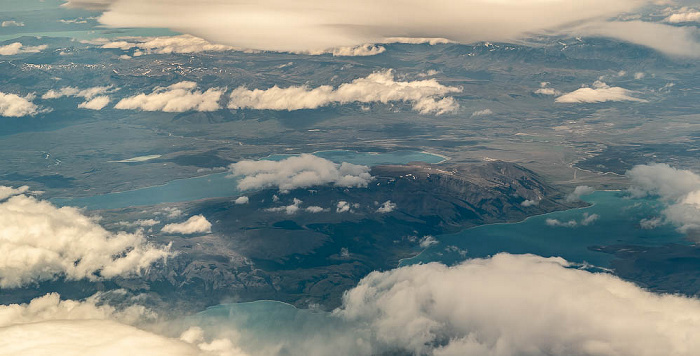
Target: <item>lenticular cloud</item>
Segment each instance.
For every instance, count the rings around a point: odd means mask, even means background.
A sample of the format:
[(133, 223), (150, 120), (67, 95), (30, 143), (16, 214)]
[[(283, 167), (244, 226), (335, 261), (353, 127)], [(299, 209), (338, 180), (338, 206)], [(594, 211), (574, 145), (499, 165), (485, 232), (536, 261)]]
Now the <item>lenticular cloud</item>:
[(250, 1), (238, 0), (219, 1), (215, 0), (69, 0), (66, 5), (105, 10), (99, 21), (103, 24), (116, 27), (164, 27), (201, 37), (212, 42), (243, 48), (266, 50), (300, 52), (384, 42), (391, 38), (443, 38), (464, 43), (480, 41), (505, 41), (521, 38), (535, 32), (557, 29), (565, 25), (593, 19), (606, 19), (635, 9), (651, 1), (644, 0), (460, 0), (451, 0), (436, 2), (417, 0), (356, 0), (352, 1), (334, 0), (326, 1), (304, 0), (291, 1), (271, 0)]

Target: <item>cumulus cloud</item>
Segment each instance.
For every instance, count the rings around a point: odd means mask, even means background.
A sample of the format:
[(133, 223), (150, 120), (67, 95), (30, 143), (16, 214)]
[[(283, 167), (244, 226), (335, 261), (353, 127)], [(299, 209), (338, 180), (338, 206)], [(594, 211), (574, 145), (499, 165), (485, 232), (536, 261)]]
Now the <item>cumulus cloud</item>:
[(300, 208), (302, 201), (294, 197), (293, 202), (293, 203), (287, 206), (285, 206), (270, 208), (266, 209), (266, 211), (275, 212), (283, 212), (289, 215), (291, 215), (297, 213), (300, 209)]
[[(182, 35), (150, 37), (131, 37), (119, 38), (115, 40), (105, 39), (97, 39), (83, 42), (93, 44), (106, 49), (120, 49), (125, 51), (134, 50), (137, 57), (144, 54), (171, 54), (173, 53), (184, 54), (207, 52), (240, 51), (251, 53), (259, 52), (259, 51), (231, 46), (212, 43), (202, 38), (186, 34)], [(290, 53), (313, 55), (320, 55), (329, 54), (340, 57), (345, 56), (371, 56), (383, 53), (387, 50), (385, 47), (375, 44), (366, 43), (361, 45), (353, 46), (346, 46), (316, 50), (292, 51)]]
[(435, 245), (439, 243), (435, 237), (431, 235), (426, 235), (419, 240), (419, 246), (422, 248), (427, 248), (431, 246)]
[(297, 156), (293, 156), (280, 161), (260, 160), (256, 161), (248, 160), (235, 163), (230, 165), (231, 177), (242, 177), (238, 183), (238, 188), (244, 190), (252, 189), (275, 188), (284, 191), (299, 188), (305, 188), (313, 186), (331, 184), (338, 187), (366, 187), (372, 178), (369, 172), (369, 167), (347, 163), (337, 164), (329, 160), (309, 154), (304, 154)]
[(538, 200), (523, 200), (525, 201), (521, 202), (521, 206), (526, 207), (536, 206), (540, 203), (539, 202)]
[(541, 82), (540, 84), (540, 88), (536, 90), (535, 91), (536, 94), (552, 96), (557, 96), (561, 94), (562, 93), (553, 88), (547, 87), (551, 83), (547, 82)]
[(619, 87), (611, 87), (605, 83), (597, 80), (592, 87), (585, 87), (569, 93), (564, 94), (556, 98), (554, 102), (561, 103), (596, 103), (612, 101), (625, 101), (646, 102), (646, 100), (640, 99), (632, 96), (635, 92)]
[(92, 297), (83, 301), (69, 300), (61, 300), (58, 294), (53, 293), (34, 299), (29, 304), (16, 304), (0, 306), (0, 354), (9, 356), (32, 355), (44, 355), (50, 350), (49, 354), (58, 356), (91, 355), (175, 356), (241, 356), (246, 355), (228, 339), (219, 339), (206, 342), (203, 334), (191, 329), (182, 334), (181, 339), (174, 339), (136, 328), (130, 325), (150, 317), (148, 310), (136, 304), (119, 310), (99, 302), (99, 298)]
[(675, 24), (679, 23), (700, 22), (700, 11), (695, 10), (687, 8), (683, 8), (678, 10), (678, 12), (673, 13), (668, 16), (664, 21)]
[(447, 94), (461, 92), (461, 88), (445, 86), (432, 79), (413, 81), (396, 81), (392, 69), (381, 72), (375, 72), (363, 78), (359, 78), (349, 83), (345, 83), (335, 88), (329, 85), (325, 85), (315, 88), (304, 86), (296, 86), (285, 88), (273, 87), (265, 90), (257, 89), (250, 90), (244, 87), (235, 88), (231, 94), (228, 107), (232, 109), (245, 109), (291, 110), (310, 109), (337, 104), (346, 104), (354, 102), (362, 103), (403, 101), (413, 103), (413, 109), (423, 114), (433, 113), (437, 115), (456, 111), (459, 106), (453, 98), (449, 97), (441, 98)]
[(582, 196), (591, 194), (596, 191), (591, 187), (589, 186), (577, 186), (574, 190), (574, 191), (567, 195), (566, 200), (568, 202), (574, 202), (579, 201)]
[(156, 87), (150, 95), (142, 93), (137, 95), (125, 98), (118, 102), (115, 106), (116, 109), (173, 112), (198, 111), (207, 112), (221, 109), (219, 102), (220, 97), (224, 93), (224, 89), (218, 88), (211, 88), (203, 92), (197, 89), (197, 84), (193, 82), (184, 81), (165, 87)]
[(305, 51), (357, 46), (366, 43), (380, 43), (389, 38), (444, 38), (463, 43), (482, 41), (502, 42), (521, 38), (546, 30), (556, 30), (566, 25), (594, 19), (606, 19), (635, 9), (649, 2), (644, 0), (620, 0), (616, 1), (594, 0), (502, 0), (496, 1), (482, 0), (464, 1), (450, 0), (437, 4), (421, 1), (400, 2), (395, 0), (377, 1), (328, 1), (321, 3), (309, 0), (286, 2), (275, 0), (262, 0), (257, 2), (204, 0), (194, 2), (182, 0), (69, 0), (68, 6), (80, 6), (105, 10), (99, 21), (109, 26), (120, 27), (164, 27), (199, 36), (213, 42), (243, 48), (280, 51)]
[(23, 27), (25, 26), (24, 22), (17, 21), (11, 20), (2, 21), (0, 27)]
[(21, 45), (23, 44), (19, 42), (15, 42), (7, 45), (0, 46), (0, 55), (14, 55), (28, 53), (37, 53), (47, 48), (47, 45), (31, 46), (27, 46)]
[(700, 329), (700, 300), (674, 295), (660, 295), (651, 293), (611, 275), (580, 270), (561, 258), (546, 258), (530, 255), (499, 254), (490, 259), (473, 259), (452, 267), (434, 263), (409, 266), (385, 272), (373, 272), (344, 295), (342, 307), (334, 312), (339, 317), (361, 323), (375, 336), (376, 354), (400, 347), (414, 354), (475, 356), (520, 355), (603, 355), (636, 356), (668, 355), (691, 356), (700, 352), (700, 341), (693, 337)]
[(208, 233), (211, 232), (211, 223), (202, 215), (194, 215), (184, 222), (180, 223), (173, 223), (165, 225), (160, 231), (167, 233), (188, 234)]
[(346, 201), (339, 201), (336, 206), (336, 212), (339, 213), (349, 212), (351, 208), (350, 204)]
[(119, 89), (114, 89), (110, 86), (103, 86), (93, 87), (85, 89), (81, 89), (68, 86), (70, 87), (63, 87), (57, 90), (52, 89), (46, 92), (41, 98), (44, 99), (56, 99), (64, 97), (78, 97), (83, 98), (86, 100), (79, 104), (77, 108), (82, 108), (94, 110), (101, 110), (109, 104), (110, 100), (109, 96), (102, 94), (107, 94), (115, 91)]
[(494, 112), (490, 109), (483, 109), (485, 110), (481, 110), (473, 112), (471, 116), (473, 117), (486, 116), (494, 114), (492, 113)]
[(249, 202), (249, 198), (246, 196), (242, 196), (235, 199), (234, 202), (237, 205), (248, 204)]
[[(637, 165), (625, 174), (631, 181), (630, 193), (635, 197), (654, 196), (658, 197), (667, 203), (668, 207), (662, 212), (666, 220), (678, 226), (681, 232), (694, 232), (700, 230), (700, 176), (688, 170), (681, 170), (673, 168), (666, 164), (653, 164), (649, 165)], [(661, 223), (652, 219), (641, 225), (651, 228)]]
[(64, 97), (79, 97), (87, 99), (91, 99), (99, 95), (107, 94), (114, 91), (111, 86), (103, 86), (93, 87), (85, 89), (81, 89), (74, 87), (67, 86), (69, 87), (63, 87), (57, 90), (52, 89), (46, 92), (41, 98), (44, 99), (56, 99)]
[(567, 227), (572, 228), (580, 226), (587, 226), (598, 220), (599, 216), (598, 214), (592, 214), (584, 213), (580, 221), (575, 220), (563, 221), (557, 220), (559, 219), (547, 218), (544, 223), (548, 226), (557, 227)]
[[(165, 259), (170, 255), (168, 246), (152, 246), (141, 233), (130, 234), (122, 232), (112, 233), (106, 230), (76, 209), (71, 207), (58, 208), (46, 201), (43, 201), (12, 191), (14, 195), (0, 204), (0, 288), (18, 287), (32, 283), (62, 277), (71, 280), (87, 279), (92, 280), (133, 275), (149, 268), (154, 262)], [(21, 187), (19, 192), (26, 191)]]
[(311, 213), (318, 213), (326, 211), (327, 210), (319, 206), (307, 206), (309, 207), (305, 208), (305, 211)]
[(2, 201), (10, 197), (28, 192), (30, 187), (26, 186), (22, 186), (18, 188), (14, 188), (6, 186), (0, 186), (0, 201)]
[(31, 116), (35, 115), (41, 111), (39, 107), (31, 101), (34, 99), (34, 95), (29, 95), (22, 97), (15, 94), (7, 94), (0, 91), (0, 116), (9, 117), (16, 117)]
[(397, 205), (389, 200), (382, 203), (382, 204), (376, 211), (379, 213), (388, 213), (393, 211), (396, 209)]
[(309, 51), (295, 52), (298, 53), (316, 55), (331, 54), (334, 56), (342, 57), (343, 56), (371, 56), (380, 54), (386, 51), (385, 47), (372, 44), (364, 44), (357, 46), (352, 46), (340, 47), (317, 51)]
[(79, 104), (77, 108), (81, 108), (93, 110), (100, 110), (107, 106), (109, 104), (110, 100), (109, 96), (99, 96), (92, 99)]

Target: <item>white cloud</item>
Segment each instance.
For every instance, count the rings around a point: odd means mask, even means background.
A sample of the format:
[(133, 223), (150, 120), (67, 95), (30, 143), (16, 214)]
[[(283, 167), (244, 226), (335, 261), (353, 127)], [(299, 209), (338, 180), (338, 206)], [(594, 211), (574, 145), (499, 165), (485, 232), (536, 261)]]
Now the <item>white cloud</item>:
[(616, 1), (594, 0), (478, 0), (468, 1), (448, 0), (436, 7), (435, 3), (414, 0), (401, 2), (396, 0), (347, 2), (341, 1), (320, 2), (309, 0), (286, 2), (275, 0), (262, 0), (257, 2), (204, 0), (194, 2), (185, 0), (69, 0), (68, 5), (106, 9), (99, 20), (105, 25), (119, 27), (165, 27), (202, 37), (210, 41), (242, 48), (293, 52), (322, 50), (332, 48), (357, 46), (366, 43), (380, 43), (389, 38), (445, 38), (463, 43), (482, 41), (507, 41), (521, 38), (546, 30), (556, 30), (566, 25), (594, 19), (606, 19), (635, 9), (647, 3), (643, 0), (620, 0)]
[(175, 53), (184, 54), (206, 52), (219, 52), (233, 50), (237, 50), (237, 48), (229, 46), (217, 44), (213, 44), (201, 38), (185, 34), (185, 35), (155, 37), (135, 37), (120, 39), (116, 41), (102, 40), (91, 41), (90, 43), (100, 44), (102, 48), (128, 50), (134, 48), (144, 51), (147, 54), (170, 54)]
[[(638, 165), (626, 173), (631, 182), (630, 192), (634, 197), (657, 196), (667, 203), (668, 207), (663, 212), (666, 220), (678, 226), (681, 232), (695, 231), (700, 230), (700, 176), (690, 171), (675, 169), (666, 164), (653, 164), (649, 165)], [(641, 226), (654, 227), (660, 223), (650, 220)]]
[(536, 94), (545, 95), (556, 96), (561, 94), (558, 90), (551, 88), (540, 88), (536, 90), (535, 91)]
[(0, 204), (0, 288), (17, 287), (35, 282), (49, 280), (62, 276), (69, 280), (89, 279), (96, 280), (136, 274), (147, 269), (155, 262), (166, 258), (170, 255), (168, 246), (150, 246), (142, 234), (114, 233), (109, 232), (74, 208), (70, 207), (58, 208), (46, 201), (41, 201), (25, 195), (15, 195)]
[(107, 106), (109, 104), (110, 100), (109, 96), (99, 96), (92, 99), (79, 104), (77, 108), (81, 108), (93, 110), (100, 110)]
[(625, 101), (646, 102), (646, 100), (636, 98), (632, 96), (635, 92), (619, 87), (610, 87), (605, 83), (597, 80), (593, 85), (593, 87), (585, 87), (569, 93), (564, 94), (555, 99), (555, 102), (560, 103), (596, 103), (612, 101)]
[(299, 188), (305, 188), (318, 185), (332, 184), (339, 187), (365, 187), (372, 178), (369, 172), (369, 167), (347, 163), (337, 164), (329, 160), (308, 154), (303, 154), (299, 156), (294, 156), (278, 161), (263, 160), (253, 161), (241, 161), (230, 165), (231, 176), (242, 177), (238, 183), (238, 188), (244, 190), (252, 189), (277, 188), (283, 191)]
[(438, 99), (450, 93), (461, 92), (461, 88), (445, 86), (432, 79), (413, 81), (395, 81), (393, 70), (387, 70), (382, 72), (375, 72), (363, 78), (356, 79), (349, 83), (345, 83), (336, 88), (329, 85), (324, 85), (313, 89), (306, 86), (296, 86), (285, 88), (273, 87), (265, 90), (257, 89), (250, 90), (244, 87), (235, 88), (230, 96), (229, 108), (234, 109), (248, 108), (253, 109), (288, 110), (313, 109), (334, 104), (362, 103), (403, 101), (413, 103), (413, 109), (423, 114), (433, 113), (437, 115), (456, 111), (459, 107), (452, 97)]
[(188, 234), (192, 234), (207, 233), (211, 232), (211, 223), (202, 215), (194, 215), (184, 222), (180, 223), (173, 223), (165, 225), (160, 231), (167, 233)]
[(28, 192), (30, 187), (26, 186), (22, 186), (18, 188), (14, 188), (6, 186), (0, 186), (0, 201), (2, 201), (10, 197)]
[(344, 295), (342, 307), (334, 314), (359, 323), (374, 335), (375, 354), (400, 347), (414, 354), (476, 356), (529, 355), (594, 355), (647, 356), (666, 355), (689, 356), (700, 353), (700, 340), (694, 337), (700, 329), (700, 300), (680, 296), (653, 294), (612, 275), (579, 270), (561, 258), (545, 258), (537, 256), (500, 254), (488, 259), (473, 259), (452, 267), (434, 263), (409, 266), (385, 272), (373, 272)]
[(242, 196), (235, 199), (234, 202), (237, 205), (248, 204), (249, 202), (249, 198), (246, 196)]
[(696, 190), (700, 189), (700, 176), (688, 170), (682, 170), (671, 167), (667, 164), (651, 164), (647, 165), (639, 165), (634, 167), (625, 174), (631, 179), (631, 186), (629, 190), (635, 197), (658, 196), (670, 200), (680, 200), (686, 197), (690, 193)]
[(349, 212), (351, 207), (349, 203), (345, 201), (339, 201), (336, 206), (336, 212), (339, 213)]
[(662, 225), (663, 223), (663, 219), (659, 217), (655, 217), (651, 218), (647, 218), (640, 220), (640, 227), (643, 229), (654, 229)]
[(637, 80), (641, 80), (641, 79), (645, 78), (646, 74), (643, 72), (638, 72), (634, 74), (634, 78)]
[(219, 339), (206, 342), (203, 335), (189, 330), (179, 339), (169, 338), (128, 325), (150, 318), (150, 312), (141, 306), (134, 305), (118, 310), (108, 305), (100, 303), (99, 298), (91, 297), (84, 301), (62, 300), (58, 294), (53, 293), (34, 299), (29, 304), (16, 304), (0, 306), (0, 354), (8, 356), (41, 355), (51, 354), (57, 356), (98, 355), (167, 356), (244, 356), (245, 354), (228, 339)]
[(587, 186), (577, 186), (574, 190), (573, 192), (568, 195), (567, 194), (566, 201), (569, 202), (574, 202), (579, 201), (582, 196), (591, 194), (596, 191), (591, 187)]
[(64, 97), (79, 97), (87, 99), (91, 99), (97, 96), (109, 93), (114, 91), (111, 86), (93, 87), (85, 89), (81, 89), (74, 87), (63, 87), (57, 90), (52, 89), (46, 92), (41, 98), (44, 99), (56, 99)]
[(142, 93), (135, 96), (124, 98), (115, 105), (116, 109), (174, 112), (197, 111), (215, 111), (221, 109), (219, 102), (220, 97), (224, 93), (224, 89), (218, 88), (211, 88), (203, 92), (196, 90), (197, 84), (193, 82), (184, 81), (165, 87), (156, 87), (150, 95)]
[(29, 95), (22, 97), (15, 94), (7, 94), (0, 91), (0, 116), (8, 117), (12, 117), (33, 116), (40, 112), (40, 108), (31, 101), (34, 97), (33, 95)]
[(598, 214), (592, 214), (584, 213), (580, 221), (572, 220), (566, 221), (564, 222), (557, 219), (548, 218), (544, 221), (547, 226), (558, 227), (566, 227), (573, 228), (579, 226), (587, 226), (593, 223), (598, 220), (599, 216)]
[(293, 202), (293, 203), (287, 206), (278, 207), (270, 208), (266, 209), (266, 211), (275, 212), (283, 212), (289, 215), (290, 215), (294, 214), (300, 210), (300, 206), (302, 202), (302, 201), (294, 197)]
[(102, 94), (106, 94), (111, 93), (119, 89), (114, 89), (110, 86), (103, 86), (93, 87), (85, 89), (81, 89), (68, 86), (70, 87), (63, 87), (57, 90), (52, 89), (46, 92), (41, 98), (46, 100), (49, 99), (58, 99), (64, 97), (80, 97), (85, 99), (85, 101), (79, 104), (77, 108), (81, 108), (95, 110), (101, 110), (109, 104), (110, 100), (110, 97)]
[(23, 44), (19, 42), (15, 42), (4, 46), (0, 46), (0, 55), (14, 55), (28, 53), (36, 53), (40, 52), (48, 47), (47, 45), (31, 46), (27, 46), (21, 45)]
[(160, 223), (160, 221), (159, 220), (151, 219), (140, 219), (132, 222), (128, 222), (124, 221), (120, 222), (119, 223), (120, 226), (133, 227), (142, 227), (142, 228), (155, 226), (156, 225)]
[(391, 37), (385, 39), (381, 41), (381, 43), (392, 44), (390, 43), (409, 44), (427, 44), (432, 45), (453, 43), (455, 42), (445, 38), (428, 38), (406, 37)]
[(427, 248), (431, 246), (435, 245), (439, 243), (434, 237), (430, 235), (427, 235), (422, 238), (421, 238), (419, 242), (419, 246), (422, 248)]
[(319, 213), (327, 210), (319, 206), (307, 206), (309, 207), (305, 208), (305, 211), (311, 213)]
[[(184, 54), (206, 52), (241, 51), (251, 53), (259, 52), (260, 51), (218, 44), (214, 44), (202, 38), (186, 34), (182, 35), (153, 37), (134, 37), (118, 38), (117, 40), (101, 39), (91, 40), (82, 42), (98, 45), (102, 48), (109, 49), (120, 49), (126, 51), (134, 49), (138, 52), (137, 56), (145, 54), (170, 54), (175, 53)], [(330, 54), (334, 56), (371, 56), (383, 53), (387, 50), (385, 47), (374, 44), (367, 43), (362, 45), (350, 46), (346, 46), (316, 50), (291, 51), (291, 53), (314, 55)]]
[(674, 13), (669, 15), (664, 21), (675, 24), (677, 23), (700, 22), (700, 11), (685, 8), (680, 10), (680, 12)]
[(65, 24), (85, 24), (90, 20), (94, 20), (97, 18), (93, 17), (88, 17), (86, 18), (82, 17), (77, 17), (79, 18), (71, 19), (59, 19), (58, 22)]
[(490, 109), (483, 109), (485, 110), (481, 110), (473, 112), (471, 116), (473, 117), (486, 116), (494, 114), (492, 113), (494, 112)]
[(362, 44), (364, 45), (352, 46), (340, 47), (317, 51), (309, 51), (295, 52), (298, 53), (314, 55), (331, 54), (334, 56), (342, 57), (343, 56), (371, 56), (380, 54), (386, 51), (385, 47), (372, 44)]
[(389, 200), (382, 203), (382, 204), (376, 211), (379, 213), (388, 213), (393, 211), (396, 209), (397, 205)]
[(538, 200), (523, 200), (525, 201), (521, 202), (521, 206), (526, 207), (536, 206), (540, 203), (539, 202)]
[(17, 21), (11, 20), (2, 21), (0, 27), (23, 27), (25, 26), (24, 22)]
[(541, 84), (540, 82), (540, 88), (536, 90), (535, 91), (536, 94), (553, 96), (557, 96), (561, 94), (562, 93), (553, 88), (547, 86), (551, 83), (546, 82), (542, 82)]
[(557, 219), (549, 218), (548, 217), (545, 221), (546, 226), (561, 227), (573, 227), (571, 228), (578, 226), (578, 225), (577, 221), (573, 220), (568, 220), (570, 221), (563, 222)]

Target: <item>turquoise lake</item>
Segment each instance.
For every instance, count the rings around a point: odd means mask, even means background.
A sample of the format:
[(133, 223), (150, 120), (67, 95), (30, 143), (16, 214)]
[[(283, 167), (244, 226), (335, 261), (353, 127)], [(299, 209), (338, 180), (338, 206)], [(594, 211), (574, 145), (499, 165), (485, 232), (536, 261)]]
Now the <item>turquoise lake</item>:
[[(175, 180), (162, 185), (149, 187), (133, 190), (81, 198), (55, 198), (50, 201), (61, 206), (75, 206), (95, 210), (119, 209), (134, 206), (146, 206), (167, 203), (183, 202), (209, 198), (236, 196), (242, 193), (237, 187), (237, 179), (228, 177), (228, 172), (224, 172), (191, 178)], [(345, 162), (362, 165), (372, 166), (384, 164), (405, 164), (411, 162), (438, 163), (444, 161), (445, 157), (424, 152), (410, 151), (401, 151), (382, 153), (373, 153), (338, 150), (316, 152), (314, 155), (339, 163)], [(263, 159), (279, 161), (294, 155), (272, 155)]]
[[(547, 257), (558, 256), (577, 263), (589, 263), (596, 266), (606, 267), (614, 256), (588, 249), (597, 245), (629, 244), (651, 246), (663, 245), (669, 243), (686, 243), (684, 236), (669, 225), (660, 226), (655, 229), (642, 229), (639, 224), (640, 220), (659, 216), (664, 206), (654, 199), (632, 199), (625, 196), (624, 192), (610, 191), (600, 191), (581, 198), (593, 205), (589, 207), (558, 212), (532, 217), (518, 223), (485, 225), (465, 230), (454, 234), (435, 236), (437, 243), (413, 258), (403, 260), (401, 265), (432, 262), (441, 262), (449, 265), (457, 263), (467, 258), (487, 257), (502, 252), (517, 254), (529, 253)], [(575, 220), (576, 227), (562, 226), (551, 226), (546, 223), (549, 218), (564, 223)], [(597, 215), (595, 220), (586, 225), (580, 224), (584, 217)]]
[[(668, 225), (646, 230), (639, 227), (639, 220), (659, 216), (665, 206), (654, 199), (629, 199), (623, 192), (601, 191), (582, 198), (593, 206), (531, 217), (521, 222), (487, 225), (469, 229), (454, 234), (435, 236), (438, 243), (428, 248), (416, 257), (402, 261), (402, 265), (419, 263), (438, 262), (452, 265), (470, 258), (485, 257), (501, 252), (517, 254), (529, 253), (545, 256), (559, 256), (573, 262), (587, 262), (599, 267), (606, 267), (615, 256), (590, 250), (588, 246), (620, 244), (655, 246), (671, 243), (688, 244), (683, 235)], [(239, 344), (247, 350), (260, 350), (267, 345), (285, 344), (288, 348), (303, 349), (314, 342), (304, 343), (304, 340), (330, 340), (351, 346), (354, 339), (368, 337), (365, 327), (342, 320), (331, 313), (296, 308), (288, 304), (272, 301), (259, 301), (250, 303), (233, 303), (214, 306), (187, 319), (187, 325), (196, 325), (213, 332), (228, 328), (236, 330), (241, 336)], [(555, 219), (561, 222), (577, 221), (577, 227), (549, 226), (546, 219)], [(585, 214), (597, 214), (599, 218), (586, 225), (580, 225)], [(460, 254), (456, 249), (467, 250), (466, 254)]]

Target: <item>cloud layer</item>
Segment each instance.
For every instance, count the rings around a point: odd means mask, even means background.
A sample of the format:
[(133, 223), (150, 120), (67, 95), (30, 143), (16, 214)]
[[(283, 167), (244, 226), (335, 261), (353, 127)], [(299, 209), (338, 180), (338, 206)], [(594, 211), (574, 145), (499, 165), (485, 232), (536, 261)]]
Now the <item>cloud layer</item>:
[(197, 89), (197, 84), (194, 82), (184, 81), (165, 87), (156, 87), (150, 95), (142, 93), (137, 95), (125, 98), (118, 102), (115, 106), (116, 109), (173, 112), (198, 111), (204, 112), (209, 111), (215, 111), (221, 109), (219, 102), (220, 97), (224, 93), (224, 89), (218, 88), (211, 88), (203, 92)]
[(363, 103), (379, 102), (384, 103), (399, 101), (412, 102), (414, 110), (424, 114), (433, 113), (437, 115), (453, 112), (460, 107), (452, 97), (442, 97), (448, 94), (461, 92), (461, 88), (445, 86), (432, 79), (413, 81), (396, 81), (393, 71), (387, 70), (382, 72), (375, 72), (363, 78), (359, 78), (349, 83), (345, 83), (336, 88), (326, 85), (315, 88), (304, 86), (297, 86), (285, 88), (273, 87), (265, 90), (257, 89), (252, 90), (242, 87), (234, 89), (230, 95), (229, 108), (234, 109), (246, 108), (251, 109), (288, 110), (313, 109), (334, 104), (345, 104), (354, 102)]
[(447, 0), (438, 4), (415, 0), (406, 1), (388, 0), (376, 1), (362, 0), (349, 2), (336, 0), (322, 2), (307, 0), (289, 2), (277, 0), (265, 0), (254, 2), (235, 0), (223, 2), (215, 0), (203, 0), (195, 2), (184, 0), (69, 0), (68, 5), (107, 10), (99, 19), (103, 24), (118, 27), (164, 27), (201, 37), (213, 42), (243, 48), (282, 51), (316, 51), (340, 47), (351, 47), (369, 43), (382, 43), (388, 38), (445, 38), (464, 43), (480, 41), (506, 41), (524, 37), (532, 33), (592, 19), (605, 19), (636, 8), (648, 2), (643, 0), (621, 0), (615, 1), (593, 0), (473, 0), (467, 1)]
[(678, 226), (681, 232), (700, 232), (700, 176), (690, 171), (676, 169), (666, 164), (652, 164), (650, 165), (638, 165), (625, 174), (631, 179), (631, 186), (629, 190), (635, 197), (656, 196), (668, 203), (668, 207), (663, 212), (666, 220)]
[(170, 255), (168, 247), (158, 247), (150, 245), (142, 234), (116, 233), (109, 232), (76, 209), (71, 207), (58, 208), (48, 202), (35, 199), (16, 191), (13, 196), (0, 204), (0, 288), (17, 287), (62, 276), (69, 280), (89, 279), (95, 280), (136, 274), (148, 268), (156, 261), (165, 259)]
[(329, 160), (309, 154), (304, 154), (277, 161), (264, 160), (254, 161), (241, 161), (230, 165), (231, 176), (241, 177), (238, 183), (238, 188), (244, 190), (252, 189), (275, 188), (285, 191), (300, 188), (305, 188), (320, 185), (330, 184), (340, 187), (366, 187), (372, 178), (369, 172), (369, 167), (347, 163), (337, 164)]
[(432, 263), (400, 268), (386, 272), (373, 272), (345, 295), (343, 306), (335, 312), (340, 317), (361, 323), (375, 335), (379, 351), (400, 347), (416, 354), (476, 356), (526, 355), (615, 355), (619, 356), (694, 355), (700, 352), (700, 341), (693, 336), (700, 331), (700, 301), (679, 296), (653, 294), (609, 274), (593, 273), (576, 269), (563, 259), (524, 255), (499, 254), (489, 259), (473, 259), (453, 267)]

